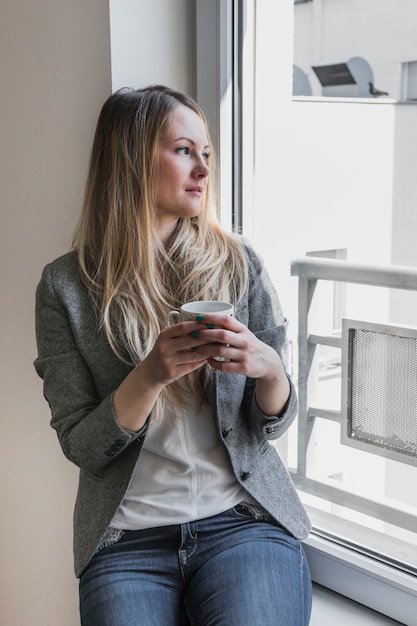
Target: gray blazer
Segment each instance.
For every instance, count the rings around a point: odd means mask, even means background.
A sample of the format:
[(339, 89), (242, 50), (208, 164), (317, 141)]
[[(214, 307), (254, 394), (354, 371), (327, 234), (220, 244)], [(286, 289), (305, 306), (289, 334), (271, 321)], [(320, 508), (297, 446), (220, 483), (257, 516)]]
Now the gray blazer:
[[(80, 279), (76, 252), (70, 252), (46, 266), (37, 289), (36, 312), (36, 329), (38, 352), (34, 367), (44, 381), (44, 394), (50, 406), (52, 416), (51, 425), (57, 432), (64, 454), (80, 468), (79, 485), (74, 515), (74, 551), (76, 576), (80, 576), (90, 560), (124, 497), (146, 434), (146, 426), (138, 433), (124, 431), (116, 421), (113, 404), (113, 393), (131, 369), (114, 355), (99, 325), (99, 317), (86, 288)], [(220, 439), (228, 450), (237, 480), (276, 520), (298, 539), (305, 539), (310, 529), (310, 523), (286, 469), (275, 449), (268, 441), (279, 437), (286, 431), (296, 415), (297, 403), (295, 391), (291, 381), (291, 394), (285, 410), (279, 417), (267, 417), (259, 409), (255, 400), (255, 381), (240, 375), (225, 374), (212, 370), (207, 390), (207, 399), (213, 409)], [(243, 243), (246, 250), (250, 274), (249, 288), (236, 313), (236, 317), (250, 328), (255, 335), (281, 353), (285, 346), (286, 321), (274, 290), (260, 259), (247, 243)]]

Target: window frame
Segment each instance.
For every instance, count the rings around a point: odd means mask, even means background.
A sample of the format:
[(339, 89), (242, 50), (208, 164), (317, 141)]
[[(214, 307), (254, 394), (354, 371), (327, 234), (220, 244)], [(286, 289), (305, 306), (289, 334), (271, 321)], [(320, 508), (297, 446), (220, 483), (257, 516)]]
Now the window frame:
[(402, 623), (411, 625), (415, 619), (417, 596), (417, 578), (413, 576), (354, 550), (320, 536), (313, 530), (309, 537), (303, 543), (309, 563), (313, 582), (321, 585)]

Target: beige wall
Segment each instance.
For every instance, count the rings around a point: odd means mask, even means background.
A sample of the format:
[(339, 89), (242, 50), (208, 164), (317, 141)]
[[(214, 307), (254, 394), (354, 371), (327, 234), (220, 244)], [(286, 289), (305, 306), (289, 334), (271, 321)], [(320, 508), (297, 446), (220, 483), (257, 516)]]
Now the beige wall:
[[(1, 303), (1, 395), (0, 440), (2, 444), (0, 459), (0, 626), (74, 626), (79, 623), (77, 589), (72, 567), (72, 515), (78, 471), (63, 457), (54, 432), (49, 426), (49, 410), (42, 396), (42, 386), (31, 364), (36, 354), (34, 332), (34, 293), (43, 265), (68, 249), (81, 201), (90, 145), (98, 108), (111, 89), (111, 71), (109, 5), (102, 0), (2, 0), (0, 12), (0, 41), (1, 113), (0, 117)], [(164, 80), (181, 89), (192, 89), (193, 74), (192, 39), (187, 38), (187, 48), (178, 42), (192, 22), (192, 0), (141, 0), (136, 45), (137, 56), (132, 58), (135, 68), (129, 76), (130, 84), (148, 82), (154, 64), (156, 80)], [(140, 30), (157, 27), (172, 33), (164, 53), (153, 58), (147, 41), (140, 37)], [(125, 1), (119, 3), (120, 9), (134, 5)], [(177, 10), (174, 21), (171, 14), (174, 3)], [(159, 34), (155, 31), (154, 37), (156, 48)]]

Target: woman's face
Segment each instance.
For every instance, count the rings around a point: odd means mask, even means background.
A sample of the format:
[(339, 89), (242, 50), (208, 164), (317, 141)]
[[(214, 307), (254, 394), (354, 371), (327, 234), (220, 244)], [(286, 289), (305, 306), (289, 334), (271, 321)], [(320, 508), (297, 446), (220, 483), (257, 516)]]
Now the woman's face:
[(172, 120), (157, 149), (156, 186), (156, 207), (161, 238), (166, 241), (175, 229), (177, 222), (179, 218), (190, 218), (199, 215), (206, 188), (209, 172), (208, 163), (210, 148), (208, 139), (203, 121), (194, 111), (183, 105), (178, 105), (174, 111)]

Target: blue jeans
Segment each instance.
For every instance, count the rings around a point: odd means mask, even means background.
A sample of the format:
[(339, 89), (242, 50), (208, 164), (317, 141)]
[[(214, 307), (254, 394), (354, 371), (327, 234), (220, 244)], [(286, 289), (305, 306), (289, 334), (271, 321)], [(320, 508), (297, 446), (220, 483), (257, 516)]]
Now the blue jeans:
[(127, 531), (118, 542), (96, 554), (80, 579), (80, 609), (82, 626), (219, 626), (307, 626), (309, 622), (312, 596), (309, 569), (303, 549), (300, 543), (279, 526), (269, 522), (256, 520), (243, 506), (239, 505), (223, 513), (197, 522), (137, 531)]

